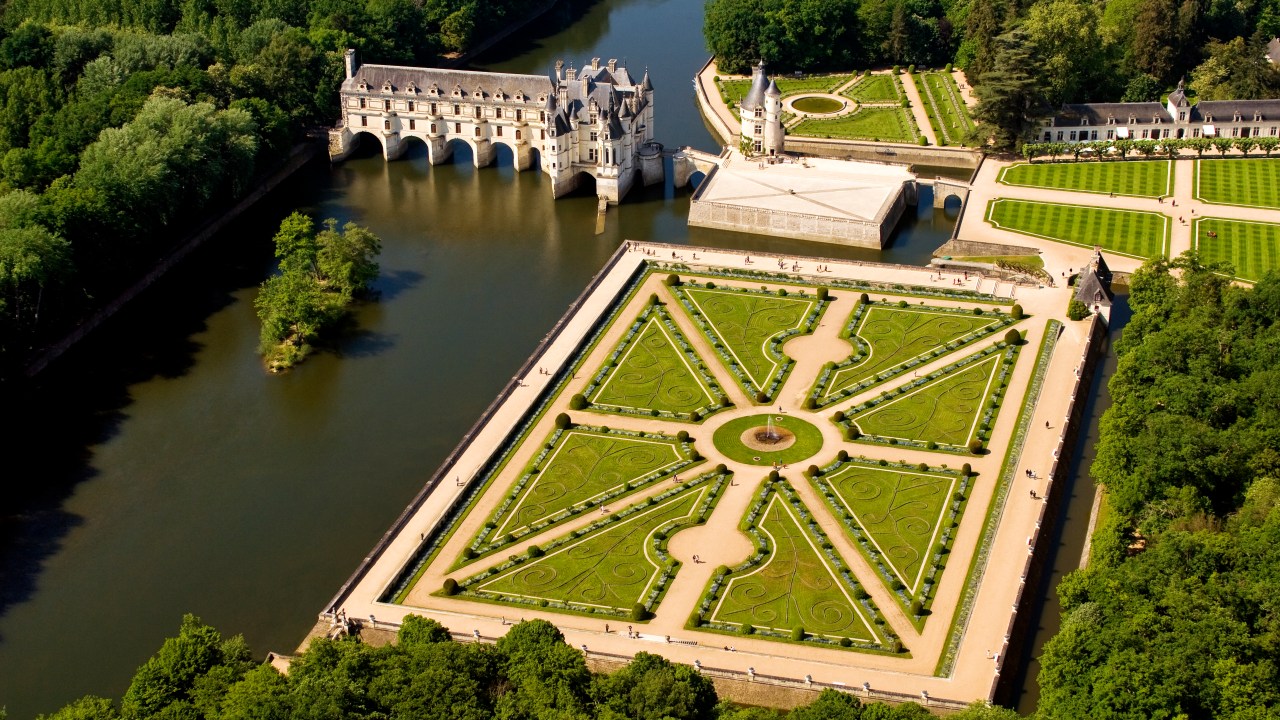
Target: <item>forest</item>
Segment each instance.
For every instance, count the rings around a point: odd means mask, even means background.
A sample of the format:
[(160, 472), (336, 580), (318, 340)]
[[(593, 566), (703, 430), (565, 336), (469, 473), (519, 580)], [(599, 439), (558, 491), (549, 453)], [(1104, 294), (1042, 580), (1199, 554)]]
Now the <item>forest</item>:
[[(227, 637), (188, 614), (176, 635), (138, 669), (120, 701), (89, 695), (40, 720), (139, 720), (150, 717), (171, 720), (331, 720), (335, 718), (395, 720), (760, 720), (932, 720), (935, 716), (918, 704), (863, 703), (849, 694), (826, 689), (809, 704), (787, 713), (756, 707), (740, 707), (721, 700), (710, 680), (692, 668), (643, 652), (614, 673), (592, 673), (582, 653), (568, 645), (553, 624), (539, 620), (518, 623), (494, 644), (455, 642), (447, 629), (433, 620), (407, 615), (394, 644), (377, 647), (352, 638), (314, 640), (305, 652), (294, 658), (287, 674), (256, 660), (241, 636)], [(1015, 712), (977, 702), (951, 717), (957, 720), (1017, 720)]]
[(1117, 345), (1118, 367), (1109, 383), (1113, 404), (1103, 415), (1092, 473), (1105, 488), (1106, 509), (1095, 532), (1088, 568), (1065, 576), (1058, 588), (1065, 612), (1060, 632), (1046, 646), (1041, 660), (1039, 717), (1045, 720), (1187, 718), (1234, 720), (1280, 717), (1280, 421), (1280, 277), (1271, 272), (1252, 288), (1236, 286), (1190, 253), (1173, 260), (1150, 260), (1132, 277), (1130, 301), (1134, 312)]
[(760, 58), (778, 72), (848, 71), (889, 66), (935, 68), (950, 64), (964, 69), (979, 98), (978, 116), (987, 126), (975, 145), (994, 137), (996, 148), (1017, 149), (1039, 117), (1068, 102), (1157, 101), (1184, 78), (1196, 99), (1252, 99), (1280, 96), (1280, 71), (1265, 58), (1267, 41), (1280, 34), (1280, 0), (943, 0), (709, 0), (703, 33), (722, 73), (745, 73)]
[(332, 124), (346, 47), (356, 48), (363, 63), (431, 64), (468, 46), (541, 2), (533, 0), (19, 0), (8, 1), (0, 18), (0, 376), (14, 371), (34, 350), (63, 332), (135, 280), (187, 232), (251, 190), (257, 178), (276, 169), (308, 129)]

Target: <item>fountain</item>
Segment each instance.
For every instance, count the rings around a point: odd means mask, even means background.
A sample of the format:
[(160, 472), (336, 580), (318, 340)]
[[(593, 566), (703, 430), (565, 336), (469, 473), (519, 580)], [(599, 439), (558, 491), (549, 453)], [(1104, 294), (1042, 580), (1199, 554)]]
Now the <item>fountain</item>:
[(756, 440), (764, 444), (771, 445), (777, 444), (784, 439), (784, 435), (773, 427), (772, 416), (767, 416), (766, 427), (762, 430), (758, 430), (755, 434)]

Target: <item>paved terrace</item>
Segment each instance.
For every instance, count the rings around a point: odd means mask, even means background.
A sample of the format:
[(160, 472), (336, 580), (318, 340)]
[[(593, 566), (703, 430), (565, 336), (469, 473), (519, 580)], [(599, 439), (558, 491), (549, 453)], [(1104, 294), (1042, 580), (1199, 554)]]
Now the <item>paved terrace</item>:
[[(1042, 498), (1072, 400), (1072, 389), (1089, 332), (1088, 323), (1068, 323), (1058, 342), (1021, 457), (1012, 459), (1017, 467), (968, 626), (949, 678), (932, 675), (947, 639), (952, 614), (964, 590), (965, 576), (989, 504), (1048, 318), (1062, 315), (1069, 289), (1016, 286), (970, 273), (969, 278), (920, 268), (634, 242), (618, 251), (578, 306), (522, 368), (467, 444), (436, 473), (440, 481), (421, 503), (411, 507), (325, 613), (338, 610), (378, 628), (394, 629), (409, 612), (434, 618), (456, 632), (487, 638), (503, 636), (512, 620), (542, 618), (558, 626), (573, 647), (587, 646), (589, 653), (629, 657), (640, 651), (656, 651), (677, 662), (798, 679), (810, 674), (814, 681), (860, 688), (865, 681), (874, 691), (966, 701), (992, 695), (1031, 544), (1036, 540), (1045, 505), (1029, 496), (1032, 489)], [(798, 276), (820, 280), (855, 279), (910, 285), (962, 286), (1019, 301), (1034, 319), (1022, 326), (1029, 338), (1011, 382), (1008, 399), (993, 431), (993, 453), (980, 457), (951, 457), (901, 448), (858, 446), (856, 454), (920, 462), (971, 462), (979, 477), (934, 603), (934, 612), (922, 634), (915, 631), (878, 581), (864, 584), (913, 655), (909, 659), (684, 630), (684, 623), (716, 565), (744, 553), (745, 542), (729, 542), (742, 511), (767, 470), (741, 466), (719, 456), (709, 439), (716, 425), (760, 409), (732, 395), (739, 408), (713, 416), (693, 430), (709, 467), (722, 461), (738, 474), (707, 526), (687, 529), (674, 537), (669, 550), (684, 566), (652, 621), (638, 625), (642, 638), (630, 639), (621, 630), (626, 621), (594, 618), (430, 596), (444, 574), (429, 570), (408, 600), (414, 607), (378, 601), (468, 481), (515, 426), (552, 377), (538, 371), (572, 362), (578, 344), (644, 261), (681, 263), (692, 267), (741, 267), (776, 272), (780, 264)], [(802, 365), (819, 364), (849, 348), (835, 337), (852, 306), (854, 293), (836, 291), (837, 303), (815, 334), (790, 341), (787, 351)], [(624, 319), (605, 335), (585, 366), (589, 370), (568, 384), (560, 400), (584, 386), (602, 353), (607, 354), (628, 323)], [(868, 577), (869, 566), (838, 529), (825, 528), (857, 576)], [(676, 310), (684, 334), (715, 367), (704, 337)], [(785, 412), (798, 412), (804, 394), (788, 382), (778, 397)], [(472, 513), (471, 522), (483, 522), (487, 509), (499, 500), (503, 488), (496, 484)], [(610, 416), (607, 424), (634, 429), (657, 429), (656, 420)], [(795, 468), (786, 472), (808, 505), (821, 504)], [(667, 291), (654, 276), (636, 297)], [(464, 526), (445, 549), (446, 554), (468, 540)], [(733, 394), (736, 386), (717, 368), (720, 385)], [(536, 437), (552, 421), (550, 412), (533, 431)], [(705, 559), (700, 565), (690, 562), (695, 551)], [(1027, 479), (1027, 469), (1035, 471), (1041, 479)], [(510, 553), (521, 552), (527, 543), (511, 547)], [(966, 304), (932, 299), (931, 304)], [(798, 365), (794, 378), (807, 375)]]

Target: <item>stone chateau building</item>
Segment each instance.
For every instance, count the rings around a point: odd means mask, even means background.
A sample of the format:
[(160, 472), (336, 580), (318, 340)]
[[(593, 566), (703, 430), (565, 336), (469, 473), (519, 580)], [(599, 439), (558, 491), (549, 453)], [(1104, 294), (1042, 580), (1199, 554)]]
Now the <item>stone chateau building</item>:
[(1215, 137), (1231, 138), (1280, 136), (1280, 99), (1220, 101), (1202, 101), (1193, 106), (1186, 97), (1184, 85), (1180, 82), (1177, 89), (1169, 95), (1165, 104), (1157, 102), (1067, 104), (1043, 122), (1035, 140), (1043, 142), (1080, 142), (1127, 139), (1136, 140), (1149, 139)]
[(741, 129), (741, 136), (744, 140), (744, 153), (749, 149), (745, 146), (750, 143), (750, 152), (755, 154), (776, 155), (784, 154), (785, 132), (781, 120), (782, 108), (781, 93), (775, 81), (767, 77), (764, 63), (762, 59), (753, 70), (752, 83), (746, 95), (740, 103)]
[(354, 50), (346, 51), (346, 77), (340, 89), (341, 121), (330, 133), (330, 158), (336, 162), (349, 156), (362, 133), (376, 137), (387, 161), (402, 156), (411, 142), (425, 144), (431, 165), (447, 162), (458, 142), (470, 147), (477, 168), (492, 164), (499, 145), (510, 148), (517, 171), (537, 167), (551, 178), (553, 198), (577, 189), (586, 177), (594, 179), (597, 196), (616, 205), (639, 179), (647, 185), (663, 181), (662, 146), (654, 141), (654, 90), (647, 71), (638, 81), (612, 58), (602, 65), (598, 57), (580, 71), (557, 61), (553, 76), (529, 75), (378, 65), (357, 65)]

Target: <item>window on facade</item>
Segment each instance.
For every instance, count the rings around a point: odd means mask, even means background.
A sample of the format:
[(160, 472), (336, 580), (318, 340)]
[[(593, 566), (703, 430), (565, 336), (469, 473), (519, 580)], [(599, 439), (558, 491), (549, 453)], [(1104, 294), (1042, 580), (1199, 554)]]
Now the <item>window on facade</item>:
[(589, 148), (588, 153), (588, 160), (592, 162), (596, 161), (597, 157), (597, 152), (596, 148)]
[(523, 117), (523, 112), (521, 109), (517, 109), (513, 112), (515, 112), (515, 121), (522, 121)]
[(430, 132), (434, 134), (438, 132), (438, 128), (436, 123), (431, 123), (430, 128)]
[(538, 139), (543, 140), (545, 140), (546, 136), (546, 134), (545, 130), (539, 130), (540, 138)]
[(1179, 122), (1185, 121), (1186, 117), (1186, 112), (1184, 111), (1179, 113)]
[(1069, 134), (1069, 141), (1073, 141), (1072, 142), (1076, 141), (1077, 137), (1077, 132), (1075, 131), (1070, 131)]
[(1270, 129), (1270, 133), (1268, 133), (1272, 136), (1277, 136), (1277, 126), (1272, 126)]
[(480, 137), (481, 135), (481, 128), (477, 125), (474, 129), (474, 136), (476, 137)]
[(389, 119), (385, 119), (387, 120), (384, 120), (384, 129), (386, 130), (390, 130), (391, 128), (391, 122)]
[(522, 135), (521, 130), (517, 129), (516, 131), (515, 129), (515, 138), (516, 140), (520, 140), (522, 139)]
[(499, 119), (503, 117), (503, 109), (501, 108), (496, 108), (494, 111), (494, 117)]
[(1108, 130), (1106, 135), (1106, 139), (1108, 140), (1112, 140), (1114, 139), (1115, 131), (1113, 130)]
[(539, 122), (545, 123), (546, 121), (546, 113), (544, 112), (540, 112), (539, 115)]
[(455, 123), (455, 133), (460, 134), (461, 132), (461, 124), (459, 123)]
[(459, 115), (461, 114), (460, 109), (460, 105), (454, 103), (453, 108), (453, 114), (455, 115)]
[(754, 134), (759, 135), (761, 135), (763, 130), (763, 126), (758, 124), (754, 126)]
[(1061, 141), (1063, 140), (1063, 135), (1064, 135), (1063, 131), (1058, 131), (1056, 134), (1056, 140), (1060, 142)]
[(438, 114), (438, 107), (436, 103), (430, 103), (430, 114), (434, 115)]
[(1149, 132), (1151, 132), (1147, 129), (1142, 130), (1142, 138), (1145, 139), (1149, 139)]
[(592, 112), (589, 116), (589, 124), (596, 124), (598, 121), (598, 113)]
[(1239, 128), (1237, 127), (1233, 127), (1232, 130), (1232, 137), (1239, 137)]
[(409, 119), (408, 124), (409, 122), (409, 129), (411, 130), (415, 130), (416, 128), (416, 121), (413, 119)]
[(1043, 137), (1043, 142), (1047, 142), (1051, 141), (1051, 134), (1049, 131), (1045, 131)]
[(410, 113), (415, 111), (415, 102), (413, 101), (408, 101), (407, 104), (407, 109)]
[(474, 115), (477, 119), (482, 117), (482, 108), (477, 105), (474, 109)]
[(361, 126), (367, 126), (368, 124), (368, 120), (367, 116), (361, 116), (360, 121), (361, 119)]
[(1097, 132), (1098, 131), (1094, 130), (1090, 132), (1090, 140), (1097, 140)]
[(1194, 128), (1192, 136), (1197, 138), (1201, 136), (1201, 130), (1198, 128)]
[(383, 102), (385, 111), (390, 111), (391, 109), (391, 101), (389, 100), (384, 100)]
[(754, 152), (761, 152), (763, 148), (762, 141), (754, 141), (753, 146)]
[(497, 126), (495, 130), (495, 135), (499, 137), (503, 137), (503, 130), (502, 126)]
[(763, 113), (763, 112), (762, 108), (757, 107), (754, 111), (754, 117), (758, 117), (756, 118), (762, 117)]
[(590, 131), (590, 142), (594, 142), (598, 141), (598, 134), (596, 131), (592, 131), (591, 133)]
[(360, 99), (359, 97), (359, 108), (364, 109), (367, 107), (367, 102), (366, 98), (361, 97)]

